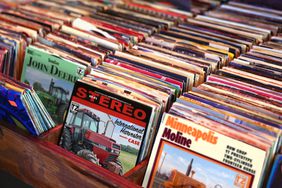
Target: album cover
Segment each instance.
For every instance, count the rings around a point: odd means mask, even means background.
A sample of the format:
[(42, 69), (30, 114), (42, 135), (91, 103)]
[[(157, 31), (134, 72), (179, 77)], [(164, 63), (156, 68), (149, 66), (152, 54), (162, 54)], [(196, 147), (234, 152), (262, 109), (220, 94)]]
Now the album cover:
[(93, 85), (91, 83), (83, 81), (78, 81), (75, 85), (67, 115), (64, 124), (64, 129), (61, 138), (60, 146), (76, 154), (117, 174), (122, 175), (134, 167), (141, 159), (141, 154), (145, 148), (152, 124), (151, 123), (153, 115), (151, 106), (133, 100)]
[(33, 87), (42, 101), (50, 115), (57, 124), (63, 123), (64, 118), (68, 106), (75, 81), (84, 76), (85, 71), (86, 67), (75, 62), (59, 57), (54, 54), (43, 49), (40, 49), (34, 46), (29, 46), (26, 50), (26, 54), (24, 62), (24, 66), (21, 81), (28, 84)]
[(267, 151), (262, 150), (238, 140), (223, 135), (206, 127), (194, 123), (188, 120), (169, 114), (165, 114), (159, 129), (146, 172), (142, 187), (190, 186), (201, 187), (233, 187), (256, 188), (260, 186)]

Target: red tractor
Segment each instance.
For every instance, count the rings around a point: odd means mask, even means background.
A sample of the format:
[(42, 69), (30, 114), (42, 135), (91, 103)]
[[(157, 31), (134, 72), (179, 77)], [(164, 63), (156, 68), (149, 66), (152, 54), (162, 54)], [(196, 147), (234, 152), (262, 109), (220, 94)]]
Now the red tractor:
[(112, 139), (112, 136), (115, 126), (111, 119), (106, 122), (102, 122), (99, 117), (90, 111), (85, 109), (80, 109), (73, 113), (68, 124), (64, 128), (61, 141), (61, 146), (66, 149), (73, 152), (78, 155), (96, 164), (98, 164), (118, 174), (123, 175), (123, 168), (121, 163), (118, 158), (121, 150), (120, 144), (117, 144), (116, 141)]

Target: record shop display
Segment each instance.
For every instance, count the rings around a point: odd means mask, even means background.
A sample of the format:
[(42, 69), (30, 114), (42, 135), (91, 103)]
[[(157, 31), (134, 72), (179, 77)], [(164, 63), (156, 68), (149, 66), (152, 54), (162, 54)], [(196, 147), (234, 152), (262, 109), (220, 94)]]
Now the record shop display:
[(281, 162), (282, 100), (282, 13), (278, 10), (232, 1), (200, 0), (191, 0), (190, 11), (179, 10), (173, 3), (153, 2), (137, 0), (124, 1), (120, 0), (105, 1), (79, 0), (4, 0), (0, 5), (0, 85), (1, 93), (0, 118), (12, 128), (20, 129), (38, 139), (59, 130), (57, 142), (59, 149), (54, 146), (54, 152), (59, 150), (66, 155), (74, 155), (73, 160), (86, 161), (95, 168), (104, 168), (112, 176), (126, 176), (142, 168), (144, 176), (137, 184), (144, 187), (199, 187), (278, 188)]

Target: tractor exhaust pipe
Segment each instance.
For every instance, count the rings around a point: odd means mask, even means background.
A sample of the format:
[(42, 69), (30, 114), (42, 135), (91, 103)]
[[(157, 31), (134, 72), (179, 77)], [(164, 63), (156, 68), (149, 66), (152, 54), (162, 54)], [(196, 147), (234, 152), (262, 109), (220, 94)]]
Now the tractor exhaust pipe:
[(190, 164), (189, 164), (186, 172), (186, 176), (188, 176), (189, 177), (191, 173), (192, 167), (193, 159), (191, 159)]

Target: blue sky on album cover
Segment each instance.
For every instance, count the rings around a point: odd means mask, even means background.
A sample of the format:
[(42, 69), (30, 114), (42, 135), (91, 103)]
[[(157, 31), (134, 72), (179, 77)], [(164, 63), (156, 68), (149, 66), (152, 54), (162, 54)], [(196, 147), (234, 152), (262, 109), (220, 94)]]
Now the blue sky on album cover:
[(167, 154), (160, 172), (169, 174), (170, 170), (176, 169), (181, 172), (185, 174), (188, 166), (192, 158), (194, 159), (191, 169), (195, 171), (193, 178), (205, 184), (209, 188), (214, 188), (218, 184), (225, 188), (234, 188), (234, 181), (238, 173), (212, 162), (204, 159), (180, 149), (169, 145), (165, 144), (159, 164), (159, 167), (163, 159), (165, 151)]

